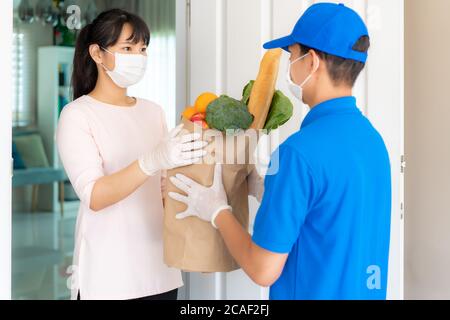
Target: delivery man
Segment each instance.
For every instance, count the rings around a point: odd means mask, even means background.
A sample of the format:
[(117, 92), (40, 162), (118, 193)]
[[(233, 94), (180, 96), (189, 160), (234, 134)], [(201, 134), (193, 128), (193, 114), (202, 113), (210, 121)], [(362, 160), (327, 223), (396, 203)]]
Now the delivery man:
[(240, 225), (233, 215), (223, 188), (221, 166), (216, 166), (214, 181), (212, 187), (205, 187), (182, 175), (174, 176), (171, 181), (186, 194), (170, 193), (171, 197), (186, 204), (189, 209), (178, 215), (179, 219), (195, 216), (212, 223), (220, 232), (230, 252), (249, 277), (262, 286), (271, 286), (269, 298), (290, 300), (303, 299), (356, 299), (385, 300), (386, 296), (390, 231), (391, 199), (391, 182), (389, 158), (383, 139), (357, 107), (352, 88), (368, 57), (369, 39), (367, 27), (357, 13), (341, 4), (321, 3), (310, 7), (299, 20), (291, 35), (266, 43), (264, 49), (282, 48), (291, 53), (288, 80), (292, 93), (311, 108), (299, 131), (282, 144), (273, 156), (279, 156), (280, 166), (277, 174), (266, 177), (264, 195), (256, 219), (252, 238)]

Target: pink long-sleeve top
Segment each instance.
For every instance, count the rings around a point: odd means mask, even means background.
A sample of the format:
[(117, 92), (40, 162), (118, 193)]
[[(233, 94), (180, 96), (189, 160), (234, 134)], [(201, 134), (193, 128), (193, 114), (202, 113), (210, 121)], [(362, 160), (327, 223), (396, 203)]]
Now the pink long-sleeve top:
[(149, 101), (138, 99), (134, 107), (123, 107), (103, 103), (89, 96), (83, 96), (66, 106), (61, 113), (56, 136), (60, 157), (69, 178), (81, 202), (77, 219), (74, 258), (72, 271), (72, 298), (74, 299), (79, 291), (82, 299), (130, 299), (163, 293), (182, 286), (181, 272), (166, 266), (163, 261), (163, 209), (161, 189), (161, 173), (149, 178), (146, 183), (125, 199), (99, 212), (90, 211), (90, 199), (95, 182), (101, 177), (115, 173), (125, 168), (160, 142), (167, 132), (164, 113), (161, 107)]

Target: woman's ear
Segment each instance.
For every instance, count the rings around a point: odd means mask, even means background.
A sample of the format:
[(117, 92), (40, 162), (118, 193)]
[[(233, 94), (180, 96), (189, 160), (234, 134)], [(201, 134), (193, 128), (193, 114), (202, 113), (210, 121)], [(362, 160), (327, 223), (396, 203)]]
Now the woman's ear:
[(99, 45), (95, 44), (91, 44), (89, 48), (89, 53), (92, 59), (98, 64), (102, 64), (103, 63), (102, 59), (101, 52)]

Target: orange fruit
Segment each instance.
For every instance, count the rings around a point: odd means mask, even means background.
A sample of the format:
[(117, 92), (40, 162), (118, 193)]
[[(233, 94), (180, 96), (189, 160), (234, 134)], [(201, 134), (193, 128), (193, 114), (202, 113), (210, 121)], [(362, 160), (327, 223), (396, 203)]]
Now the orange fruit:
[(205, 113), (207, 108), (210, 103), (218, 98), (218, 96), (213, 93), (207, 92), (202, 94), (197, 98), (197, 99), (195, 103), (195, 107), (197, 111), (197, 113)]
[(187, 120), (191, 120), (192, 117), (196, 114), (197, 114), (196, 108), (192, 106), (191, 107), (187, 107), (183, 113), (183, 118)]

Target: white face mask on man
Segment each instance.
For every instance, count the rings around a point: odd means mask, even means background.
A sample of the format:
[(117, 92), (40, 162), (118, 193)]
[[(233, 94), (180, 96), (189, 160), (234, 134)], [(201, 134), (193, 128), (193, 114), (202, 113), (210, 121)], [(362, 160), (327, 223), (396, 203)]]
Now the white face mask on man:
[(117, 52), (113, 53), (108, 50), (104, 48), (102, 49), (115, 56), (115, 66), (114, 70), (109, 70), (102, 64), (103, 67), (114, 83), (118, 86), (122, 88), (127, 88), (133, 85), (138, 83), (144, 76), (146, 71), (147, 65), (147, 56), (140, 54), (123, 54)]
[(303, 102), (303, 88), (311, 78), (313, 75), (317, 70), (319, 66), (319, 63), (317, 66), (316, 70), (315, 70), (304, 80), (302, 84), (298, 85), (292, 80), (291, 73), (291, 66), (295, 63), (303, 59), (309, 55), (311, 53), (308, 53), (289, 63), (287, 73), (287, 80), (289, 89), (294, 96), (295, 97), (300, 101)]

